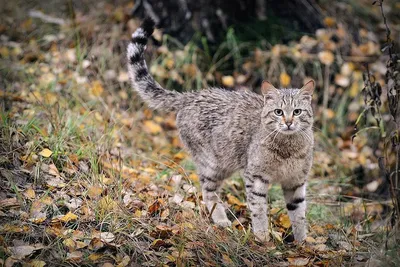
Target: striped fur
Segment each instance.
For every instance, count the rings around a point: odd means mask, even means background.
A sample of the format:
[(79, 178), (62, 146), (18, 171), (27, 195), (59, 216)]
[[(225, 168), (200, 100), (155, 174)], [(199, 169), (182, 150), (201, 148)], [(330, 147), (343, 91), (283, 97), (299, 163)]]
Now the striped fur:
[(144, 101), (148, 103), (150, 107), (157, 109), (162, 109), (168, 111), (172, 111), (178, 109), (180, 104), (179, 98), (182, 96), (178, 92), (168, 91), (161, 87), (153, 78), (150, 74), (144, 58), (144, 53), (148, 39), (153, 33), (155, 24), (151, 18), (146, 18), (141, 25), (132, 35), (131, 41), (127, 48), (128, 68), (130, 77), (133, 87), (138, 93)]

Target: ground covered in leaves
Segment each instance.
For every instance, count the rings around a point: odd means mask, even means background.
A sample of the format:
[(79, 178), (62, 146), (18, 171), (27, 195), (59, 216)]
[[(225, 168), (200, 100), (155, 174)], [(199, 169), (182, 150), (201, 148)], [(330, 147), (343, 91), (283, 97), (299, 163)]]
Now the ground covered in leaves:
[[(184, 45), (166, 36), (159, 30), (154, 34), (161, 46), (149, 45), (150, 71), (163, 85), (194, 89), (215, 85), (241, 90), (249, 90), (262, 77), (286, 88), (312, 76), (318, 83), (318, 95), (315, 99), (316, 129), (315, 163), (309, 180), (308, 203), (309, 234), (304, 244), (292, 244), (289, 221), (279, 186), (272, 185), (270, 189), (270, 220), (272, 241), (266, 244), (257, 243), (251, 233), (243, 183), (237, 175), (224, 184), (223, 197), (233, 222), (232, 227), (222, 229), (211, 224), (199, 191), (199, 182), (193, 165), (178, 139), (173, 114), (155, 113), (144, 106), (130, 88), (125, 59), (125, 49), (130, 35), (139, 24), (139, 19), (130, 19), (131, 1), (116, 6), (103, 2), (96, 3), (94, 8), (69, 6), (68, 11), (57, 10), (55, 1), (47, 6), (26, 6), (9, 3), (4, 6), (0, 25), (1, 43), (0, 54), (2, 78), (0, 96), (2, 111), (0, 120), (0, 264), (7, 266), (196, 266), (336, 266), (364, 264), (380, 251), (387, 224), (385, 217), (390, 207), (384, 182), (380, 176), (377, 159), (382, 150), (366, 132), (381, 128), (370, 119), (359, 117), (363, 109), (363, 63), (368, 62), (375, 78), (383, 83), (384, 65), (380, 50), (381, 31), (361, 27), (357, 35), (360, 39), (354, 40), (345, 23), (326, 16), (325, 28), (286, 45), (272, 45), (265, 41), (259, 44), (243, 45), (237, 42), (233, 32), (228, 32), (227, 39), (214, 55), (210, 55), (206, 46), (195, 41)], [(379, 11), (365, 3), (365, 11), (379, 19)], [(367, 129), (353, 137), (355, 123)], [(400, 12), (400, 5), (389, 5), (391, 12)]]

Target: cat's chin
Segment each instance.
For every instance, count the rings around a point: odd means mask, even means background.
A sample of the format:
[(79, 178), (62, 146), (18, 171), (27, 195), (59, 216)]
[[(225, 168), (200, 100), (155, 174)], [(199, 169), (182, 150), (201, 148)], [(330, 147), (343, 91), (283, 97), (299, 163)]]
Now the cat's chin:
[(298, 131), (297, 129), (283, 129), (285, 130), (281, 130), (280, 133), (286, 135), (293, 135), (299, 132)]

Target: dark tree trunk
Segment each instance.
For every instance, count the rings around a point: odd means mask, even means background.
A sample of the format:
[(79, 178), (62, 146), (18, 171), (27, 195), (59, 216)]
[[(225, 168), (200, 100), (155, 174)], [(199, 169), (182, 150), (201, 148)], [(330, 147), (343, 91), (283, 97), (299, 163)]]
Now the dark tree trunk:
[(163, 28), (165, 32), (173, 36), (183, 42), (187, 42), (191, 38), (195, 32), (199, 32), (206, 36), (209, 42), (218, 42), (225, 34), (227, 28), (231, 26), (256, 20), (265, 21), (268, 23), (268, 14), (273, 14), (278, 17), (297, 25), (304, 32), (313, 32), (322, 26), (322, 17), (320, 9), (314, 0), (166, 0), (162, 1), (156, 0), (137, 0), (131, 14), (138, 17), (150, 16), (155, 20), (158, 27)]

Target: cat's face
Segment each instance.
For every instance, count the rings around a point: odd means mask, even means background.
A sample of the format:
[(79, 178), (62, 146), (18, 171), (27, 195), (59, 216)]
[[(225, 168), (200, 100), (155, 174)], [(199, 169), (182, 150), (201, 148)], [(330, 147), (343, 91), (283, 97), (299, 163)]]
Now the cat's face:
[(262, 122), (264, 125), (271, 133), (288, 135), (299, 134), (311, 128), (313, 123), (313, 114), (311, 104), (311, 98), (314, 88), (314, 82), (310, 80), (302, 89), (281, 89), (279, 90), (275, 88), (270, 84), (263, 83), (263, 92), (265, 99), (265, 105), (262, 114)]

